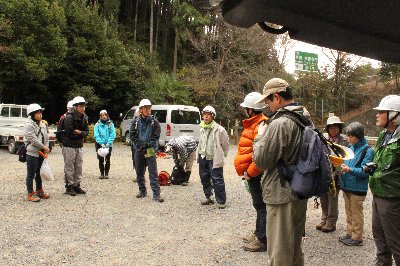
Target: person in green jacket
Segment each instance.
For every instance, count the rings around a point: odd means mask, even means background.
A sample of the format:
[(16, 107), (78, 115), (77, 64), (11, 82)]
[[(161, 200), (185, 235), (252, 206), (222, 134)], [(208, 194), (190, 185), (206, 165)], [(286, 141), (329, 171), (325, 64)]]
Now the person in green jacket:
[(383, 98), (378, 107), (373, 108), (379, 112), (376, 115), (376, 125), (384, 129), (379, 135), (378, 139), (375, 146), (375, 155), (373, 161), (374, 165), (367, 166), (363, 169), (370, 174), (369, 183), (371, 191), (373, 195), (372, 208), (372, 231), (377, 250), (376, 257), (376, 265), (392, 265), (392, 255), (396, 264), (400, 266), (400, 167), (400, 95), (390, 95)]

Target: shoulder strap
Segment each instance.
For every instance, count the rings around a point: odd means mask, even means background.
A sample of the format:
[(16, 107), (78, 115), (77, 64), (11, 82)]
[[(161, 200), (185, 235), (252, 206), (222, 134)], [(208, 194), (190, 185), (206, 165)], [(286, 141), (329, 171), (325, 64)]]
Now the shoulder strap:
[(369, 146), (368, 145), (362, 150), (360, 159), (357, 161), (356, 165), (357, 165), (363, 161), (366, 155), (367, 149), (368, 151)]

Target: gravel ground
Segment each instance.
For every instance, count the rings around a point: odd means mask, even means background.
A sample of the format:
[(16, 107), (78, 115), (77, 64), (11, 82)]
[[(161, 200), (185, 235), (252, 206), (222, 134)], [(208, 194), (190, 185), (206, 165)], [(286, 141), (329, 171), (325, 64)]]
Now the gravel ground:
[[(204, 196), (198, 174), (198, 166), (194, 165), (192, 178), (188, 187), (177, 186), (163, 187), (161, 192), (166, 202), (160, 203), (152, 201), (150, 190), (148, 198), (136, 199), (137, 184), (132, 181), (133, 175), (130, 147), (117, 143), (113, 150), (110, 180), (98, 180), (98, 168), (93, 143), (84, 146), (84, 178), (81, 186), (87, 190), (87, 195), (72, 197), (64, 194), (62, 153), (57, 145), (48, 159), (57, 180), (43, 184), (51, 195), (50, 199), (35, 203), (27, 202), (25, 181), (26, 173), (26, 165), (18, 162), (16, 155), (10, 155), (6, 149), (0, 149), (0, 184), (1, 188), (0, 199), (1, 212), (0, 223), (0, 265), (7, 265), (154, 265), (264, 265), (268, 262), (266, 252), (252, 253), (243, 251), (241, 238), (254, 229), (255, 212), (251, 204), (250, 196), (244, 188), (233, 167), (233, 157), (237, 148), (232, 145), (225, 168), (225, 178), (228, 200), (226, 209), (220, 210), (212, 206), (201, 206), (199, 202)], [(365, 220), (364, 247), (347, 247), (338, 242), (338, 236), (344, 234), (345, 226), (344, 203), (340, 194), (340, 215), (336, 232), (326, 234), (315, 230), (315, 225), (319, 222), (320, 210), (313, 209), (313, 201), (309, 201), (304, 248), (306, 265), (373, 265), (375, 250), (371, 229), (371, 195), (369, 194), (364, 205)], [(172, 171), (173, 159), (158, 159), (158, 170)]]

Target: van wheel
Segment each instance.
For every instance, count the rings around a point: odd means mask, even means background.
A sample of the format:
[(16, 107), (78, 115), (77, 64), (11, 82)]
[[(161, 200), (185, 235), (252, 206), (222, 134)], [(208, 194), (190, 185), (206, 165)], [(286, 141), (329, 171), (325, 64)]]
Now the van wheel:
[(129, 134), (129, 132), (128, 130), (125, 134), (125, 141), (126, 145), (129, 145), (127, 146), (131, 145)]
[(8, 149), (10, 154), (15, 154), (17, 149), (16, 148), (16, 144), (14, 139), (13, 138), (9, 140), (8, 143)]

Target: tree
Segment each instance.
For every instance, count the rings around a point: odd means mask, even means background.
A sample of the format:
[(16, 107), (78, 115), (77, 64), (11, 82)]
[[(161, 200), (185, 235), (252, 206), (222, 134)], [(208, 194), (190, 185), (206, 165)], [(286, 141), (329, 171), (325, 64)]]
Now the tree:
[(397, 91), (400, 91), (400, 64), (395, 64), (381, 62), (381, 68), (379, 74), (379, 75), (383, 81), (395, 80), (395, 87)]

